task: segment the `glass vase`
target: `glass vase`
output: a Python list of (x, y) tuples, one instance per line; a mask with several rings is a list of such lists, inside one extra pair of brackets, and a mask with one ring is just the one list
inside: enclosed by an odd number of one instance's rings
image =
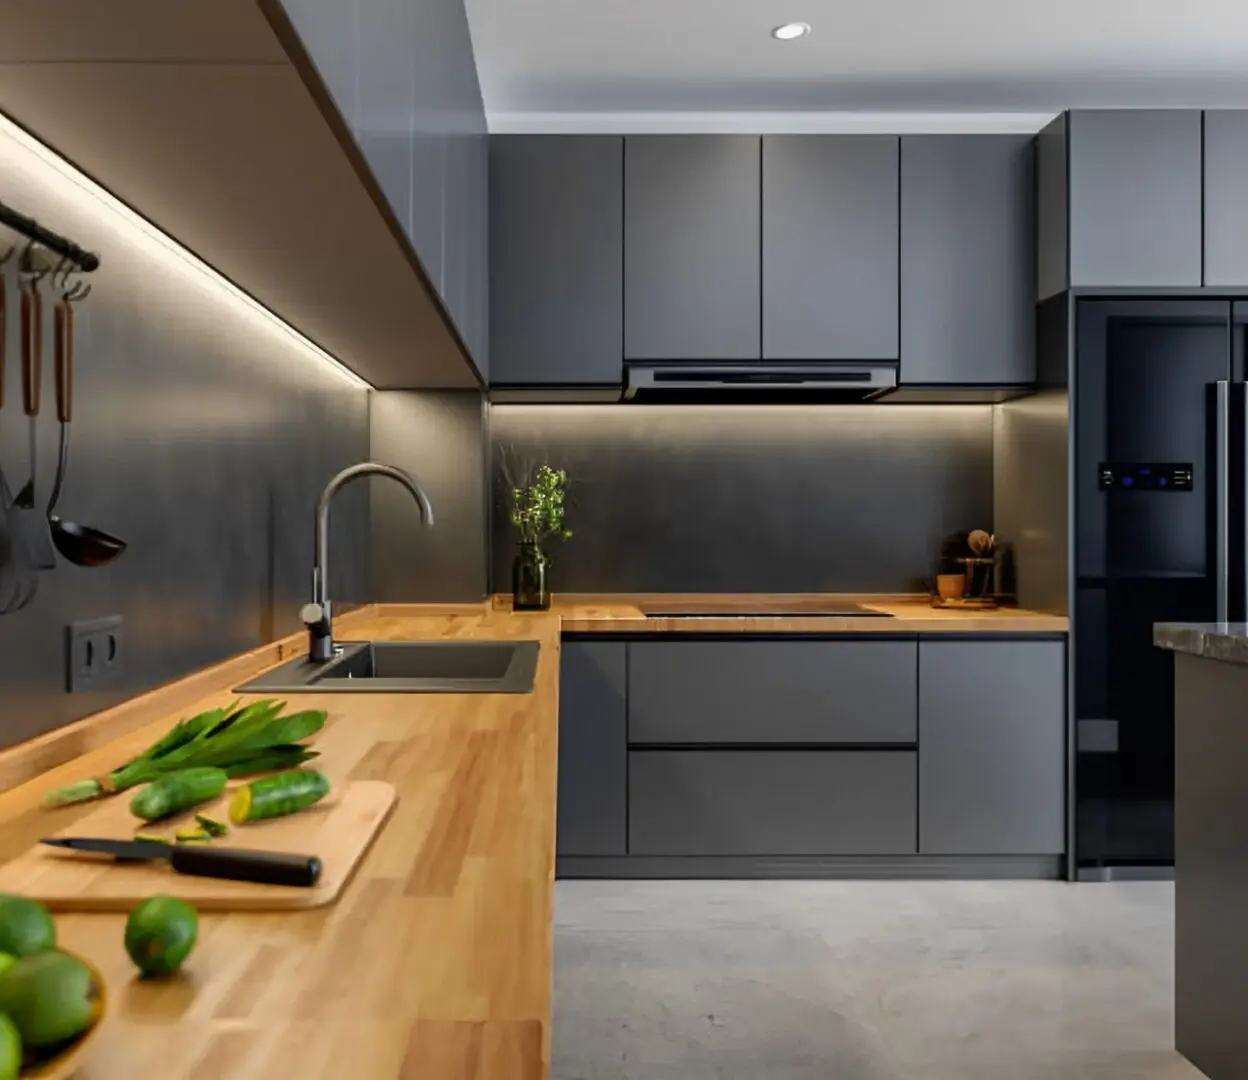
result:
[(548, 583), (549, 561), (537, 543), (522, 543), (513, 563), (513, 606), (515, 610), (548, 610), (551, 599)]

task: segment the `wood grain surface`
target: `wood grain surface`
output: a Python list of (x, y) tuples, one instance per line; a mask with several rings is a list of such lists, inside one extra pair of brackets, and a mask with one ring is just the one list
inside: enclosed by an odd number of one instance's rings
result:
[[(605, 595), (556, 594), (550, 612), (560, 617), (563, 631), (579, 633), (923, 633), (1067, 633), (1070, 621), (1065, 617), (1017, 608), (1000, 608), (991, 612), (932, 609), (929, 597), (916, 595), (883, 596), (876, 594), (686, 594)], [(646, 618), (643, 607), (694, 603), (721, 605), (734, 613), (729, 617), (712, 619)], [(831, 617), (816, 615), (817, 608), (838, 603), (855, 603), (872, 610), (888, 613), (891, 618)], [(492, 604), (496, 611), (510, 611), (510, 596), (494, 596)], [(778, 616), (759, 613), (777, 607), (789, 612)]]
[[(380, 780), (395, 785), (400, 801), (339, 902), (313, 911), (204, 914), (198, 946), (181, 975), (170, 980), (139, 980), (124, 951), (122, 914), (58, 915), (60, 942), (101, 969), (113, 994), (113, 1017), (87, 1053), (77, 1080), (129, 1080), (146, 1074), (169, 1080), (268, 1080), (273, 1077), (462, 1080), (539, 1080), (548, 1074), (551, 995), (559, 624), (557, 617), (519, 618), (487, 612), (475, 615), (375, 616), (355, 621), (350, 636), (382, 640), (529, 639), (541, 642), (534, 692), (529, 695), (300, 695), (301, 706), (328, 708), (331, 718), (316, 741), (331, 780)], [(213, 692), (0, 796), (0, 858), (13, 858), (41, 837), (74, 826), (92, 807), (45, 808), (40, 801), (56, 785), (105, 771), (138, 752), (182, 716), (230, 701), (233, 673)]]
[[(328, 905), (338, 898), (394, 806), (396, 795), (393, 785), (377, 780), (349, 781), (318, 804), (298, 814), (236, 827), (212, 845), (215, 849), (240, 848), (318, 856), (322, 862), (322, 875), (314, 888), (287, 887), (177, 874), (163, 861), (135, 862), (77, 853), (38, 844), (0, 868), (0, 892), (16, 892), (46, 904), (53, 912), (129, 911), (141, 901), (157, 893), (175, 893), (201, 911), (300, 910)], [(129, 812), (129, 792), (117, 798), (103, 800), (88, 814), (59, 835), (130, 840), (136, 832), (166, 836), (172, 843), (175, 829), (195, 826), (191, 812), (148, 826)], [(196, 809), (217, 821), (228, 822), (227, 802), (241, 781), (231, 785), (225, 795)]]

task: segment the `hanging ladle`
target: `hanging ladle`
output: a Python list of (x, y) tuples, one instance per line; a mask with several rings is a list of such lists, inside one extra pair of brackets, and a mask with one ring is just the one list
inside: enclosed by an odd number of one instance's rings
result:
[(83, 567), (98, 567), (110, 563), (126, 550), (127, 543), (100, 530), (62, 519), (55, 513), (64, 483), (68, 451), (68, 435), (72, 412), (74, 365), (74, 318), (72, 303), (85, 298), (91, 287), (78, 284), (64, 293), (54, 308), (54, 357), (57, 409), (60, 426), (58, 467), (47, 511), (48, 523), (54, 544), (62, 556), (70, 562)]

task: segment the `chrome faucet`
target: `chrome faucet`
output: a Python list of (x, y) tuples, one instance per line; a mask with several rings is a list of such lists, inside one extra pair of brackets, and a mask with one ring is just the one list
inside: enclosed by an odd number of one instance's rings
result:
[(331, 660), (335, 654), (331, 607), (328, 592), (329, 561), (328, 556), (328, 530), (330, 505), (338, 490), (355, 479), (370, 475), (389, 477), (404, 486), (417, 502), (424, 525), (432, 526), (435, 520), (429, 500), (412, 475), (396, 467), (372, 462), (364, 462), (344, 469), (330, 480), (320, 497), (316, 511), (312, 601), (301, 608), (301, 617), (309, 631), (309, 658), (318, 661)]

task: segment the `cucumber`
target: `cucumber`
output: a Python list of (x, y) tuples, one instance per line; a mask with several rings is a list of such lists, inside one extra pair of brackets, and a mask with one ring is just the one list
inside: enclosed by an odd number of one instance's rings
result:
[(230, 801), (229, 814), (234, 825), (292, 814), (311, 806), (329, 794), (330, 782), (321, 772), (297, 769), (284, 772), (254, 781), (236, 791)]
[(228, 777), (223, 770), (215, 767), (195, 767), (169, 773), (152, 782), (136, 794), (130, 803), (131, 813), (146, 821), (153, 821), (190, 808), (220, 795), (224, 789)]
[(215, 838), (223, 836), (228, 833), (228, 828), (225, 824), (208, 817), (202, 814), (196, 813), (194, 817), (199, 828), (211, 837)]

